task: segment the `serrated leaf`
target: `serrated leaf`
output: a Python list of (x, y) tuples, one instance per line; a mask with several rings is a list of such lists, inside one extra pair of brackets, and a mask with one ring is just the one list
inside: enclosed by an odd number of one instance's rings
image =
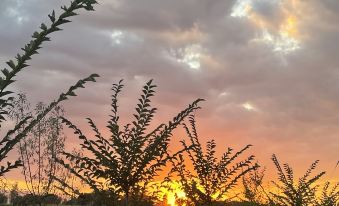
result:
[(15, 69), (16, 69), (15, 63), (11, 60), (5, 63), (7, 64), (7, 65), (14, 70)]
[(47, 29), (47, 27), (43, 22), (40, 27), (42, 30), (46, 31)]

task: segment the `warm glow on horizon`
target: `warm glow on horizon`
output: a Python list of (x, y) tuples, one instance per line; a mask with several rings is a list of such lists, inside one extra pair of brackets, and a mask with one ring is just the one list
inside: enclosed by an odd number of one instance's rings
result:
[[(250, 193), (246, 184), (252, 184), (257, 193), (258, 183), (267, 200), (275, 197), (271, 192), (286, 194), (304, 181), (299, 177), (320, 175), (314, 185), (318, 184), (317, 194), (327, 182), (337, 186), (339, 206), (339, 45), (339, 0), (270, 0), (182, 1), (84, 0), (0, 0), (0, 71), (0, 132), (2, 136), (0, 143), (0, 202), (2, 193), (9, 195), (12, 188), (17, 189), (22, 198), (32, 198), (32, 194), (42, 195), (37, 201), (46, 199), (43, 195), (52, 193), (77, 205), (83, 198), (94, 204), (130, 204), (151, 202), (158, 206), (177, 206), (197, 202), (204, 206), (211, 200), (225, 203), (229, 201), (242, 205)], [(287, 188), (282, 188), (273, 181), (282, 183)], [(319, 198), (312, 194), (312, 201)]]
[(176, 201), (177, 198), (186, 198), (186, 194), (182, 191), (178, 190), (178, 191), (171, 192), (167, 192), (167, 196), (168, 200), (167, 203), (172, 206), (177, 206)]

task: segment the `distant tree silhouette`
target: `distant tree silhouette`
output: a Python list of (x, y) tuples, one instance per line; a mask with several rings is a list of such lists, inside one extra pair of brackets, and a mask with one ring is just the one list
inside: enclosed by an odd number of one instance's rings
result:
[(253, 164), (254, 156), (250, 156), (241, 161), (236, 162), (238, 157), (252, 145), (248, 145), (238, 152), (233, 153), (231, 147), (226, 151), (219, 160), (215, 155), (216, 144), (214, 140), (209, 141), (208, 140), (205, 153), (204, 151), (198, 137), (194, 116), (190, 115), (189, 120), (191, 129), (185, 124), (183, 124), (189, 138), (191, 146), (187, 145), (185, 141), (181, 141), (187, 152), (187, 154), (193, 165), (193, 171), (188, 170), (188, 164), (185, 160), (184, 156), (180, 153), (177, 161), (172, 161), (173, 167), (171, 173), (173, 174), (177, 174), (182, 188), (188, 198), (196, 205), (206, 206), (215, 204), (217, 202), (224, 199), (228, 193), (238, 182), (244, 175), (258, 167), (258, 164)]
[[(62, 172), (60, 167), (54, 159), (59, 156), (64, 149), (65, 141), (65, 136), (62, 130), (62, 126), (60, 118), (64, 112), (62, 107), (56, 106), (49, 114), (39, 120), (35, 127), (19, 142), (18, 151), (20, 155), (20, 160), (23, 165), (22, 170), (25, 180), (27, 192), (37, 198), (36, 202), (42, 204), (44, 200), (45, 196), (55, 191), (53, 177), (58, 173)], [(37, 103), (33, 111), (30, 107), (25, 94), (19, 94), (17, 99), (16, 97), (13, 103), (14, 107), (10, 114), (11, 118), (15, 120), (18, 123), (28, 116), (38, 115), (45, 110), (46, 105), (41, 102)], [(22, 132), (21, 128), (16, 132), (18, 133)]]
[[(56, 16), (54, 10), (49, 16), (51, 24), (48, 26), (43, 23), (40, 27), (41, 30), (33, 33), (31, 41), (22, 48), (23, 52), (22, 54), (17, 54), (14, 60), (10, 60), (6, 62), (8, 67), (1, 70), (2, 74), (0, 77), (0, 128), (3, 122), (5, 121), (10, 109), (14, 105), (12, 104), (13, 98), (13, 91), (7, 88), (15, 82), (14, 77), (21, 71), (28, 66), (28, 62), (34, 54), (37, 54), (43, 43), (50, 40), (49, 35), (54, 32), (61, 30), (60, 25), (70, 22), (69, 17), (75, 16), (77, 10), (83, 9), (88, 11), (93, 10), (93, 5), (97, 3), (96, 0), (75, 0), (71, 2), (70, 6), (62, 6), (63, 12), (58, 16)], [(79, 81), (66, 92), (61, 94), (58, 99), (46, 106), (45, 110), (35, 117), (28, 116), (15, 125), (13, 129), (9, 130), (0, 141), (0, 161), (2, 164), (8, 154), (20, 140), (26, 136), (29, 131), (48, 113), (62, 101), (66, 100), (69, 96), (75, 96), (75, 90), (84, 86), (88, 81), (95, 81), (95, 78), (99, 75), (93, 74), (88, 77)], [(18, 160), (14, 162), (10, 162), (0, 167), (0, 176), (2, 176), (9, 171), (22, 165), (20, 161)], [(17, 132), (21, 127), (21, 132), (17, 134)]]
[(179, 151), (172, 155), (168, 153), (168, 148), (172, 132), (188, 115), (199, 108), (198, 105), (201, 99), (195, 101), (166, 124), (161, 124), (152, 130), (149, 127), (157, 109), (152, 107), (150, 98), (154, 95), (156, 86), (150, 81), (143, 87), (142, 94), (137, 105), (132, 123), (121, 127), (119, 123), (118, 106), (118, 96), (123, 87), (121, 80), (118, 84), (113, 84), (113, 89), (110, 119), (107, 126), (110, 131), (110, 137), (104, 137), (99, 131), (97, 127), (91, 119), (87, 118), (89, 124), (95, 134), (95, 140), (88, 139), (84, 133), (67, 119), (62, 120), (68, 127), (72, 129), (82, 142), (81, 146), (87, 152), (85, 156), (81, 157), (65, 152), (65, 158), (70, 162), (74, 162), (77, 164), (71, 167), (67, 161), (59, 159), (59, 163), (70, 170), (75, 175), (90, 186), (96, 192), (100, 192), (106, 190), (124, 196), (125, 205), (129, 205), (131, 197), (137, 195), (140, 188), (144, 188), (154, 178), (167, 162), (177, 156), (184, 151)]
[(43, 200), (43, 204), (48, 205), (59, 205), (61, 203), (62, 199), (58, 196), (54, 194), (45, 194), (45, 196), (44, 194), (42, 198)]

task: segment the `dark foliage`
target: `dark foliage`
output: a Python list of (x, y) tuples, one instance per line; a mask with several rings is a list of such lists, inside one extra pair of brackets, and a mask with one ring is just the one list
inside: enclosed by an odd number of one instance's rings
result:
[(19, 189), (18, 191), (18, 186), (16, 183), (11, 190), (10, 193), (10, 203), (13, 205), (18, 205), (18, 203), (20, 198)]
[(335, 206), (339, 204), (339, 183), (337, 183), (332, 186), (331, 186), (330, 182), (326, 182), (322, 189), (320, 197), (315, 201), (315, 205), (318, 206)]
[(46, 205), (57, 205), (61, 203), (62, 199), (58, 196), (54, 194), (45, 194), (47, 195), (43, 195), (42, 198), (42, 203)]
[(56, 195), (52, 194), (48, 194), (41, 196), (39, 195), (27, 194), (21, 197), (18, 197), (16, 204), (20, 206), (41, 205), (56, 205), (61, 203), (62, 199)]
[(147, 187), (147, 184), (154, 178), (167, 162), (182, 152), (182, 150), (172, 155), (168, 153), (168, 148), (172, 132), (190, 113), (199, 108), (198, 105), (201, 99), (195, 101), (166, 124), (161, 124), (152, 130), (148, 129), (157, 109), (152, 107), (150, 98), (154, 95), (156, 86), (150, 81), (143, 87), (142, 94), (136, 109), (132, 123), (121, 127), (119, 123), (118, 108), (118, 95), (123, 87), (121, 80), (118, 84), (114, 84), (112, 90), (111, 117), (107, 126), (110, 132), (110, 137), (104, 137), (90, 118), (87, 119), (90, 126), (95, 134), (94, 140), (87, 138), (84, 133), (68, 120), (63, 118), (63, 122), (72, 129), (82, 142), (81, 145), (84, 150), (92, 154), (84, 157), (76, 156), (70, 153), (64, 153), (66, 159), (76, 164), (73, 166), (63, 160), (57, 160), (61, 164), (93, 189), (96, 194), (105, 191), (122, 196), (123, 194), (126, 206), (134, 198), (138, 196), (140, 190)]
[(183, 140), (182, 143), (193, 165), (194, 172), (188, 170), (187, 165), (182, 154), (179, 155), (178, 161), (172, 161), (173, 165), (172, 173), (178, 175), (181, 186), (187, 197), (196, 205), (211, 205), (225, 198), (229, 191), (234, 188), (244, 175), (258, 167), (258, 164), (253, 164), (254, 156), (250, 156), (241, 161), (236, 162), (238, 157), (252, 145), (248, 145), (238, 152), (234, 153), (232, 149), (230, 148), (225, 152), (219, 161), (215, 155), (216, 144), (213, 139), (207, 143), (206, 152), (204, 152), (202, 146), (199, 141), (198, 134), (196, 128), (194, 116), (189, 117), (191, 129), (184, 123), (184, 127), (190, 140), (191, 146), (188, 146)]
[(0, 193), (0, 204), (4, 204), (7, 203), (7, 198), (6, 194)]
[(271, 204), (273, 205), (296, 206), (300, 206), (313, 205), (316, 200), (316, 192), (319, 185), (315, 183), (326, 173), (324, 172), (320, 172), (314, 176), (310, 176), (315, 169), (319, 161), (315, 161), (306, 172), (305, 174), (296, 181), (294, 177), (294, 173), (292, 168), (286, 163), (284, 163), (282, 168), (275, 154), (274, 156), (273, 154), (272, 159), (276, 167), (278, 174), (278, 182), (273, 182), (278, 189), (280, 193), (275, 193), (271, 192)]

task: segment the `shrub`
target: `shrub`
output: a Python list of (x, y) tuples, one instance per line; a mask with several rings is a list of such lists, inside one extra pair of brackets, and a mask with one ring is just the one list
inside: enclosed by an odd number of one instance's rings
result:
[[(182, 152), (182, 150), (172, 155), (168, 153), (168, 148), (172, 132), (184, 119), (188, 115), (199, 108), (198, 105), (201, 99), (195, 101), (166, 124), (162, 124), (151, 130), (149, 127), (157, 109), (152, 107), (150, 98), (154, 95), (156, 86), (150, 80), (143, 88), (141, 97), (135, 109), (134, 119), (131, 124), (120, 126), (118, 112), (118, 96), (123, 87), (121, 80), (118, 84), (114, 84), (112, 89), (113, 93), (112, 98), (110, 119), (107, 126), (110, 132), (109, 138), (103, 136), (90, 118), (87, 119), (91, 128), (95, 134), (95, 140), (88, 139), (84, 133), (67, 119), (62, 120), (68, 127), (72, 129), (82, 142), (81, 146), (87, 152), (85, 156), (81, 157), (65, 152), (64, 154), (69, 163), (64, 160), (57, 160), (61, 164), (93, 189), (97, 193), (104, 191), (110, 192), (119, 196), (124, 195), (125, 205), (129, 204), (131, 197), (138, 196), (140, 188), (146, 188), (148, 183), (150, 183), (167, 162)], [(76, 162), (74, 166), (70, 167), (71, 162)]]

